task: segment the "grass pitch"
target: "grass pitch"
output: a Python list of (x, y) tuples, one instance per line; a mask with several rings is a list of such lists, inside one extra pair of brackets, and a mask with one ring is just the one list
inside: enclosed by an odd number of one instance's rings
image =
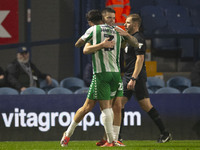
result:
[(108, 150), (119, 150), (117, 149), (124, 150), (200, 150), (200, 140), (179, 140), (181, 141), (175, 140), (173, 140), (167, 143), (158, 143), (155, 141), (124, 141), (125, 146), (127, 147), (114, 147), (104, 148), (98, 147), (95, 145), (96, 141), (70, 141), (68, 147), (60, 147), (59, 141), (52, 141), (44, 142), (40, 141), (22, 142), (0, 142), (0, 150), (65, 150), (63, 149), (72, 150), (103, 150), (101, 149)]

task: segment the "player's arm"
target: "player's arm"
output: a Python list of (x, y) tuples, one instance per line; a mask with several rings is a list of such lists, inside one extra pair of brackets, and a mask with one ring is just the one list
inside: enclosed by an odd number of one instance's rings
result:
[(79, 38), (75, 44), (75, 47), (79, 48), (85, 45), (85, 41), (81, 38)]
[(128, 31), (125, 31), (122, 29), (118, 27), (117, 27), (114, 29), (118, 32), (119, 32), (120, 35), (126, 38), (127, 42), (132, 46), (138, 48), (139, 46), (138, 40), (127, 32)]
[(109, 38), (107, 38), (102, 42), (101, 43), (94, 45), (89, 44), (91, 43), (86, 43), (84, 47), (83, 52), (85, 54), (89, 54), (94, 53), (99, 50), (103, 48), (113, 48), (115, 44), (115, 42), (113, 41), (109, 41)]
[(92, 32), (93, 32), (94, 27), (95, 26), (91, 27), (88, 29), (87, 30), (84, 35), (83, 35), (79, 38), (75, 44), (75, 47), (79, 48), (85, 45), (85, 43), (86, 43), (91, 40), (92, 36)]

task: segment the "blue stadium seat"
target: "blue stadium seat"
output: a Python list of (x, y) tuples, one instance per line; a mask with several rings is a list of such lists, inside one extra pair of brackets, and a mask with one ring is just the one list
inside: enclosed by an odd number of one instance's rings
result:
[(88, 93), (89, 89), (89, 87), (83, 87), (79, 89), (74, 92), (74, 94), (83, 94)]
[(154, 93), (151, 89), (147, 89), (149, 94), (153, 94)]
[(147, 80), (147, 88), (153, 91), (154, 92), (160, 88), (165, 87), (165, 83), (164, 80), (161, 79), (157, 77), (148, 77)]
[(19, 92), (15, 89), (8, 87), (1, 87), (0, 90), (0, 95), (19, 95)]
[(168, 24), (169, 27), (173, 29), (174, 33), (175, 32), (182, 27), (188, 26), (192, 26), (192, 23), (189, 16), (189, 9), (188, 11), (185, 7), (179, 6), (170, 6), (172, 7), (167, 7), (165, 10), (167, 20)]
[[(156, 56), (172, 58), (179, 58), (181, 54), (181, 50), (178, 44), (178, 40), (175, 38), (169, 37), (171, 38), (164, 38), (158, 37), (160, 38), (156, 37), (158, 38), (152, 38), (152, 54)], [(164, 28), (156, 29), (154, 33), (156, 35), (163, 35), (174, 34), (173, 30), (171, 28), (167, 27)]]
[(81, 87), (85, 87), (85, 84), (83, 80), (79, 78), (75, 77), (68, 77), (66, 78), (62, 80), (61, 79), (60, 86), (68, 89), (69, 89), (74, 92), (78, 89), (83, 88)]
[(24, 95), (42, 95), (47, 93), (43, 90), (39, 88), (35, 87), (29, 87), (27, 88), (19, 94)]
[(161, 88), (156, 91), (155, 90), (155, 94), (167, 94), (172, 93), (176, 94), (181, 93), (178, 89), (170, 87), (164, 87), (162, 88)]
[[(186, 59), (192, 59), (192, 61), (195, 54), (195, 50), (196, 50), (194, 46), (194, 39), (192, 38), (181, 38), (183, 39), (179, 39), (179, 44), (182, 51), (181, 54), (181, 58)], [(200, 32), (198, 28), (194, 27), (190, 27), (192, 26), (188, 27), (184, 27), (179, 30), (178, 31), (179, 34), (200, 34)]]
[(192, 21), (193, 26), (200, 28), (200, 18), (199, 20), (200, 16), (200, 10), (198, 9), (190, 9), (190, 11), (191, 17), (190, 17)]
[(200, 7), (200, 1), (198, 0), (179, 0), (180, 5), (187, 8), (191, 9), (198, 8)]
[(51, 89), (59, 86), (59, 85), (58, 81), (52, 78), (52, 84), (50, 85), (49, 86), (46, 80), (44, 80), (40, 81), (40, 88), (47, 92)]
[(163, 27), (167, 26), (167, 21), (165, 15), (164, 17), (164, 13), (163, 9), (157, 6), (152, 6), (148, 5), (150, 6), (145, 6), (141, 8), (141, 14), (140, 12), (143, 22), (144, 34), (149, 35), (153, 34), (154, 31), (159, 28), (163, 28)]
[(74, 93), (70, 90), (66, 88), (62, 87), (56, 87), (52, 89), (47, 92), (47, 94), (72, 94)]
[(199, 93), (200, 95), (200, 87), (192, 86), (191, 87), (184, 89), (182, 93), (186, 94), (189, 93), (187, 94), (192, 93)]
[(167, 83), (167, 87), (172, 87), (177, 89), (182, 92), (183, 90), (189, 87), (191, 87), (191, 80), (185, 77), (181, 76), (177, 76), (173, 77), (170, 77), (172, 78), (168, 79), (166, 83)]
[(140, 13), (141, 8), (148, 5), (154, 5), (155, 4), (154, 0), (130, 0), (131, 12), (132, 13)]
[(155, 5), (159, 6), (164, 8), (167, 7), (175, 5), (179, 5), (179, 0), (155, 0)]

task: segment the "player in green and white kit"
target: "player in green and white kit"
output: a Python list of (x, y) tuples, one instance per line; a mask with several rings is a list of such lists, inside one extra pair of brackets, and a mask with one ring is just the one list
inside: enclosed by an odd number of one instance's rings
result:
[[(119, 59), (121, 44), (122, 37), (116, 32), (114, 27), (106, 24), (102, 25), (99, 25), (93, 26), (87, 30), (85, 34), (81, 37), (84, 41), (92, 43), (93, 46), (102, 42), (107, 38), (112, 39), (115, 41), (115, 45), (111, 48), (103, 48), (93, 53), (92, 52), (93, 76), (92, 83), (91, 83), (89, 92), (88, 93), (88, 98), (92, 100), (110, 100), (117, 96), (123, 96), (122, 89), (122, 83), (120, 73), (120, 68)], [(117, 90), (120, 89), (120, 91)]]
[[(92, 107), (97, 102), (93, 100), (98, 100), (102, 111), (102, 119), (107, 136), (108, 142), (103, 146), (114, 146), (113, 137), (113, 118), (112, 103), (112, 99), (117, 96), (122, 96), (122, 84), (120, 74), (119, 63), (119, 59), (121, 43), (122, 37), (116, 32), (114, 26), (104, 25), (99, 25), (89, 28), (84, 36), (82, 36), (83, 41), (90, 42), (93, 46), (88, 47), (84, 48), (84, 54), (92, 53), (93, 67), (93, 71), (94, 75), (87, 98), (84, 105), (77, 111), (75, 116), (67, 131), (65, 132), (61, 141), (61, 146), (67, 146), (70, 138), (74, 130), (77, 125), (83, 118), (88, 111), (87, 107), (94, 108)], [(107, 40), (112, 38), (115, 40), (110, 42)], [(114, 13), (112, 19), (116, 17)], [(105, 45), (109, 43), (111, 45)], [(103, 48), (107, 46), (109, 48)], [(132, 36), (128, 37), (129, 38)]]

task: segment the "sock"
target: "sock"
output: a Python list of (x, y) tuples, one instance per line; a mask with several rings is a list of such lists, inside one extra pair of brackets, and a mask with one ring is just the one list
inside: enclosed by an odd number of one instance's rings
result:
[(159, 129), (161, 133), (167, 132), (165, 130), (165, 129), (164, 125), (161, 119), (159, 114), (155, 108), (153, 107), (148, 113), (148, 114), (157, 126)]
[(107, 137), (107, 139), (108, 143), (112, 143), (113, 141), (113, 125), (112, 112), (112, 108), (107, 108), (103, 110), (102, 111), (102, 120), (104, 127)]
[(111, 110), (112, 120), (114, 120), (114, 114), (113, 109)]
[[(104, 134), (103, 139), (104, 140), (108, 141), (107, 140), (107, 138), (106, 134)], [(112, 109), (111, 113), (112, 117), (112, 121), (114, 118), (114, 114)]]
[(123, 138), (121, 136), (122, 130), (122, 129), (124, 122), (124, 108), (122, 108), (121, 111), (121, 124), (118, 138), (119, 140)]
[(114, 141), (118, 141), (119, 132), (120, 130), (120, 126), (113, 125), (113, 135)]
[(67, 137), (71, 137), (75, 129), (78, 124), (79, 123), (77, 123), (73, 120), (68, 128), (66, 132), (65, 132)]

